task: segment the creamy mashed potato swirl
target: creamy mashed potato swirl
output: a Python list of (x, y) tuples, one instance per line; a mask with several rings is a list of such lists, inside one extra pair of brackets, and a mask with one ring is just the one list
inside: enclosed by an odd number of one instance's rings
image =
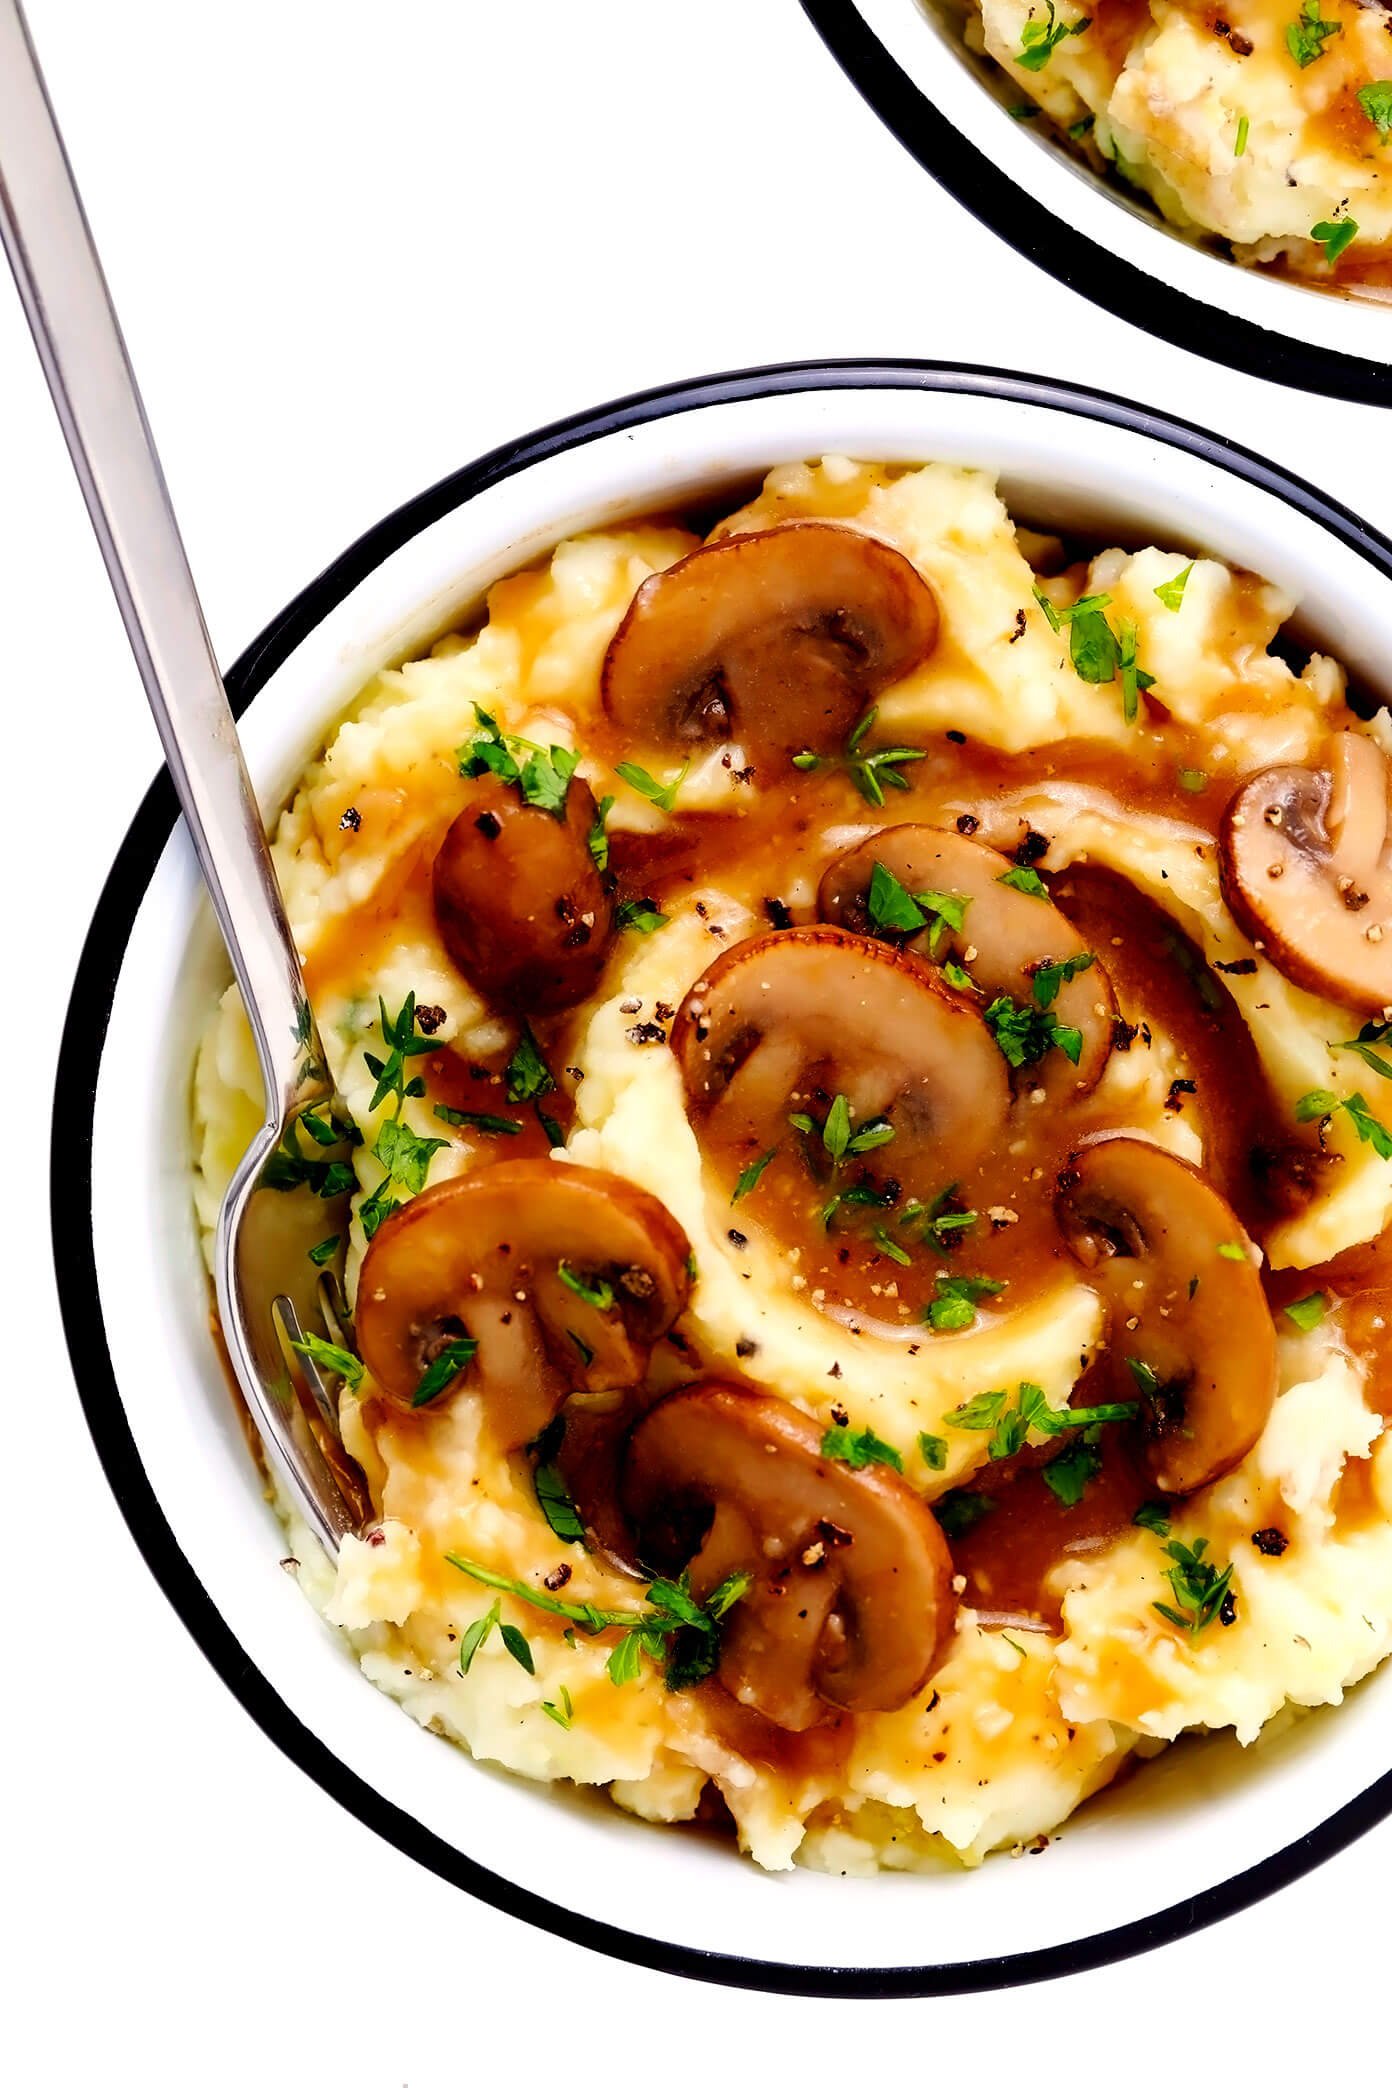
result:
[(1005, 70), (1025, 121), (1041, 110), (1078, 153), (1148, 195), (1170, 222), (1196, 235), (1218, 237), (1242, 262), (1278, 267), (1313, 284), (1384, 299), (1392, 288), (1392, 17), (1379, 0), (1242, 0), (1219, 9), (1185, 0), (1059, 0), (981, 0), (966, 22), (966, 41)]
[[(651, 1658), (618, 1685), (606, 1667), (613, 1641), (570, 1630), (514, 1593), (498, 1594), (498, 1618), (526, 1636), (529, 1666), (493, 1627), (460, 1666), (496, 1598), (448, 1555), (572, 1602), (631, 1609), (643, 1590), (602, 1548), (559, 1536), (539, 1507), (532, 1460), (493, 1441), (468, 1373), (424, 1415), (401, 1411), (367, 1377), (341, 1400), (344, 1441), (372, 1490), (374, 1525), (329, 1562), (283, 1502), (303, 1587), (373, 1680), (425, 1726), (524, 1776), (603, 1786), (629, 1812), (671, 1823), (725, 1811), (757, 1864), (857, 1871), (967, 1863), (1050, 1834), (1128, 1762), (1187, 1731), (1228, 1728), (1247, 1745), (1284, 1706), (1330, 1705), (1392, 1649), (1392, 1469), (1375, 1374), (1384, 1339), (1378, 1245), (1392, 1204), (1392, 1167), (1346, 1101), (1381, 1083), (1343, 1044), (1359, 1018), (1284, 974), (1226, 905), (1217, 838), (1224, 806), (1242, 779), (1274, 765), (1317, 765), (1333, 734), (1382, 735), (1353, 716), (1338, 663), (1270, 648), (1296, 605), (1258, 578), (1176, 548), (1105, 549), (1085, 557), (1012, 521), (988, 475), (937, 465), (898, 471), (831, 457), (778, 470), (714, 540), (807, 520), (839, 522), (901, 552), (930, 586), (942, 622), (929, 656), (881, 695), (868, 748), (910, 750), (882, 805), (870, 803), (841, 754), (780, 772), (727, 743), (695, 750), (670, 805), (616, 773), (620, 759), (664, 786), (681, 765), (667, 748), (616, 743), (599, 698), (603, 658), (641, 583), (698, 547), (688, 530), (644, 523), (569, 539), (540, 567), (495, 586), (480, 626), (374, 678), (302, 780), (274, 835), (275, 860), (338, 1088), (362, 1135), (347, 1279), (356, 1286), (366, 1246), (362, 1207), (382, 1191), (379, 1007), (430, 1010), (423, 1093), (405, 1097), (399, 1118), (430, 1152), (431, 1187), (523, 1150), (620, 1176), (655, 1196), (686, 1233), (694, 1278), (677, 1326), (651, 1359), (655, 1392), (713, 1375), (771, 1394), (817, 1425), (888, 1448), (916, 1496), (935, 1505), (952, 1542), (954, 1611), (944, 1657), (907, 1703), (782, 1736), (710, 1683), (674, 1690)], [(1114, 1042), (1094, 1088), (1077, 1102), (1079, 1134), (1119, 1130), (1209, 1171), (1247, 1165), (1252, 1128), (1226, 1089), (1259, 1086), (1279, 1185), (1256, 1236), (1278, 1355), (1268, 1417), (1238, 1463), (1186, 1498), (1124, 1493), (1131, 1423), (1059, 1431), (1111, 1367), (1106, 1292), (1053, 1233), (1052, 1180), (1021, 1179), (942, 1252), (874, 1247), (902, 1208), (839, 1213), (815, 1236), (792, 1223), (799, 1172), (787, 1156), (739, 1194), (690, 1108), (672, 1038), (677, 1009), (719, 955), (814, 911), (825, 864), (898, 821), (924, 822), (993, 844), (1061, 906), (1116, 990)], [(457, 753), (478, 735), (481, 708), (502, 735), (576, 753), (579, 778), (604, 800), (614, 874), (665, 921), (619, 929), (593, 988), (542, 1036), (556, 1089), (529, 1104), (505, 1075), (520, 1029), (451, 959), (430, 901), (429, 862), (466, 794)], [(196, 1207), (206, 1229), (261, 1111), (254, 1053), (233, 988), (210, 1019), (195, 1071)], [(1071, 611), (1099, 596), (1120, 655), (1110, 679), (1080, 671)], [(1169, 1545), (1226, 1577), (1195, 1630)], [(939, 1328), (927, 1314), (942, 1277), (989, 1269), (992, 1280)], [(1038, 1391), (1012, 1458), (975, 1412)], [(1088, 49), (1076, 39), (1028, 87), (1081, 97)], [(992, 47), (1018, 48), (1020, 23), (987, 0)], [(1010, 1122), (1049, 1114), (1027, 1066)], [(856, 1287), (837, 1296), (834, 1250), (855, 1242)], [(1041, 1476), (1065, 1440), (1075, 1463), (1060, 1493)], [(1156, 5), (1162, 33), (1188, 17)]]

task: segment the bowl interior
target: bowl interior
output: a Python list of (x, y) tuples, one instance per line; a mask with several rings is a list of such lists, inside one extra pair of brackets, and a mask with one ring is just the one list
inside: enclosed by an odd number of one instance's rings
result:
[[(209, 1335), (207, 1291), (190, 1207), (188, 1097), (193, 1040), (227, 973), (182, 829), (125, 855), (119, 871), (128, 936), (103, 1047), (100, 1008), (75, 1000), (73, 1023), (100, 1053), (92, 1137), (93, 1240), (101, 1313), (122, 1412), (83, 1389), (99, 1445), (126, 1426), (173, 1540), (257, 1677), (258, 1711), (278, 1740), (361, 1816), (429, 1863), (501, 1904), (634, 1958), (771, 1985), (942, 1987), (1066, 1968), (1153, 1937), (1155, 1917), (1206, 1895), (1210, 1914), (1256, 1866), (1267, 1884), (1291, 1867), (1290, 1846), (1318, 1830), (1332, 1847), (1366, 1814), (1392, 1740), (1392, 1683), (1384, 1673), (1359, 1689), (1337, 1715), (1306, 1718), (1244, 1753), (1227, 1739), (1188, 1743), (1080, 1814), (1037, 1861), (991, 1861), (981, 1873), (837, 1880), (803, 1872), (766, 1877), (704, 1834), (647, 1827), (600, 1802), (502, 1776), (421, 1729), (369, 1685), (281, 1568), (283, 1543), (248, 1454)], [(881, 371), (772, 392), (751, 381), (649, 403), (554, 434), (460, 478), (457, 503), (412, 526), (351, 587), (331, 573), (292, 618), (288, 653), (246, 708), (241, 733), (266, 807), (279, 804), (338, 712), (372, 672), (476, 609), (487, 586), (577, 528), (740, 491), (769, 464), (834, 451), (880, 460), (968, 462), (997, 470), (1015, 512), (1074, 530), (1216, 552), (1278, 579), (1301, 603), (1306, 626), (1384, 694), (1392, 628), (1392, 550), (1274, 476), (1109, 403), (992, 377)], [(138, 1536), (158, 1518), (136, 1488), (117, 1485)]]

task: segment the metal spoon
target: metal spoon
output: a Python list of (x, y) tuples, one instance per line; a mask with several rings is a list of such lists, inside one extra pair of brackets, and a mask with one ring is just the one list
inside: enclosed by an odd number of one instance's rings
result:
[[(221, 1326), (235, 1373), (267, 1452), (305, 1519), (331, 1550), (364, 1519), (327, 1381), (312, 1360), (296, 1365), (290, 1344), (314, 1334), (338, 1342), (333, 1286), (307, 1250), (347, 1231), (349, 1170), (329, 1170), (336, 1103), (259, 813), (153, 442), (98, 258), (18, 1), (0, 0), (0, 230), (252, 1028), (267, 1100), (264, 1125), (231, 1181), (216, 1227), (215, 1278)], [(305, 1176), (330, 1192), (316, 1195)]]

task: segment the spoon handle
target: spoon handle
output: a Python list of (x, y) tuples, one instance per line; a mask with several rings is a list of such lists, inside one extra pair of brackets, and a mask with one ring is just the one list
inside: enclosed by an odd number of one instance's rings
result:
[(318, 1056), (300, 970), (257, 805), (153, 441), (95, 247), (18, 0), (0, 0), (0, 231), (202, 870), (254, 1030), (271, 1119), (303, 1094), (306, 1060)]

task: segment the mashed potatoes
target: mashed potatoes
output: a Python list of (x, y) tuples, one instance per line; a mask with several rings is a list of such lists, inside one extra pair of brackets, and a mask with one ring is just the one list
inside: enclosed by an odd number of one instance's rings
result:
[[(685, 530), (648, 524), (581, 537), (492, 591), (483, 627), (375, 678), (304, 778), (276, 831), (274, 856), (340, 1092), (360, 1130), (349, 1289), (363, 1267), (364, 1205), (383, 1192), (382, 1126), (394, 1115), (423, 1142), (430, 1187), (561, 1137), (564, 1163), (607, 1170), (657, 1197), (690, 1243), (691, 1295), (650, 1368), (655, 1391), (714, 1376), (772, 1395), (824, 1430), (870, 1443), (940, 1515), (954, 1545), (953, 1613), (944, 1656), (907, 1702), (783, 1735), (711, 1683), (671, 1689), (651, 1656), (615, 1683), (612, 1635), (589, 1636), (535, 1601), (635, 1610), (643, 1591), (601, 1545), (563, 1536), (540, 1508), (534, 1460), (495, 1441), (468, 1371), (422, 1415), (382, 1397), (370, 1374), (341, 1400), (344, 1441), (367, 1475), (378, 1519), (329, 1563), (286, 1509), (303, 1586), (373, 1679), (424, 1725), (525, 1776), (606, 1786), (620, 1806), (655, 1821), (690, 1820), (718, 1794), (755, 1862), (854, 1871), (965, 1862), (1051, 1832), (1128, 1761), (1193, 1728), (1230, 1728), (1247, 1744), (1282, 1706), (1331, 1704), (1392, 1649), (1392, 1458), (1372, 1384), (1382, 1333), (1375, 1248), (1392, 1200), (1392, 1167), (1344, 1099), (1380, 1082), (1339, 1044), (1356, 1026), (1347, 1009), (1289, 980), (1226, 906), (1215, 834), (1238, 780), (1269, 765), (1317, 763), (1333, 732), (1358, 732), (1336, 663), (1268, 650), (1293, 605), (1262, 581), (1172, 549), (1105, 550), (1085, 562), (1014, 524), (986, 475), (938, 466), (899, 472), (830, 458), (780, 470), (717, 537), (816, 518), (846, 523), (904, 554), (932, 589), (942, 624), (929, 655), (881, 696), (873, 734), (779, 774), (728, 741), (694, 749), (684, 775), (659, 746), (616, 747), (600, 713), (600, 665), (641, 581), (697, 547)], [(1277, 1357), (1264, 1426), (1236, 1465), (1190, 1496), (1101, 1507), (1131, 1425), (1068, 1432), (1069, 1480), (1043, 1461), (1063, 1440), (1056, 1420), (1110, 1364), (1106, 1289), (1053, 1233), (1050, 1178), (969, 1216), (950, 1201), (938, 1253), (888, 1237), (906, 1205), (827, 1216), (817, 1246), (802, 1241), (783, 1203), (803, 1178), (785, 1157), (754, 1186), (722, 1174), (684, 1090), (675, 1013), (719, 954), (813, 912), (825, 862), (901, 818), (952, 828), (1014, 853), (1016, 890), (1049, 887), (1090, 948), (1087, 997), (1104, 1014), (1103, 1065), (1078, 1119), (1219, 1170), (1250, 1158), (1226, 1087), (1265, 1082), (1263, 1107), (1304, 1161), (1261, 1225)], [(647, 878), (592, 987), (547, 1037), (553, 1090), (516, 1080), (519, 1025), (464, 977), (444, 945), (424, 873), (466, 794), (456, 750), (478, 744), (479, 707), (499, 736), (579, 754), (578, 776), (607, 807), (611, 875)], [(212, 1016), (196, 1070), (197, 1205), (206, 1228), (261, 1109), (255, 1063), (235, 991)], [(419, 1093), (381, 1096), (382, 1023), (412, 996), (429, 1025)], [(1097, 70), (1076, 38), (1030, 84), (1066, 119)], [(1100, 596), (1116, 654), (1080, 661), (1069, 612)], [(841, 1240), (869, 1256), (848, 1306), (817, 1259)], [(1053, 1105), (1027, 1064), (1008, 1123), (1046, 1118)], [(788, 779), (806, 793), (773, 829), (759, 807)], [(856, 782), (856, 753), (881, 753), (881, 807)], [(534, 1592), (497, 1594), (450, 1562), (453, 1554)], [(1010, 1456), (995, 1424), (1038, 1389)], [(1020, 22), (988, 4), (989, 34), (1018, 49)], [(990, 1269), (964, 1305), (945, 1272)], [(1156, 7), (1159, 35), (1197, 34), (1185, 16)], [(1087, 105), (1115, 109), (1116, 66)], [(1096, 998), (1110, 969), (1117, 1007)], [(1318, 1125), (1305, 1098), (1328, 1090)]]
[(1092, 8), (1066, 0), (981, 0), (967, 40), (1007, 71), (1026, 120), (1038, 107), (1086, 157), (1148, 194), (1168, 219), (1185, 230), (1220, 237), (1246, 263), (1277, 264), (1311, 282), (1384, 296), (1392, 284), (1392, 17), (1385, 6), (1350, 0), (1242, 0), (1219, 11), (1174, 0), (1100, 0)]

